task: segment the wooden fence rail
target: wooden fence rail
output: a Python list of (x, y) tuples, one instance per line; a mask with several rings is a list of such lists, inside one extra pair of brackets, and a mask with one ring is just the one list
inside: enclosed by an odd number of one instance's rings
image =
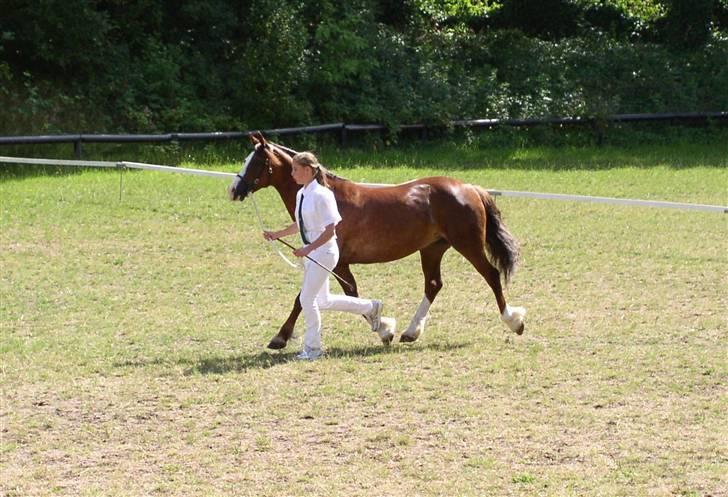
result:
[[(599, 119), (593, 118), (568, 117), (535, 119), (479, 119), (450, 121), (452, 127), (491, 128), (502, 126), (525, 127), (543, 125), (559, 125), (592, 126), (598, 122), (628, 123), (633, 122), (666, 122), (676, 124), (701, 124), (706, 125), (711, 122), (728, 122), (728, 112), (691, 112), (685, 113), (639, 114), (618, 114)], [(140, 134), (76, 134), (17, 136), (0, 136), (0, 145), (46, 144), (61, 143), (73, 143), (75, 156), (81, 159), (83, 143), (151, 143), (236, 140), (247, 138), (253, 131), (231, 132)], [(339, 132), (341, 144), (346, 145), (348, 132), (382, 132), (388, 129), (384, 124), (356, 124), (334, 123), (315, 126), (283, 128), (263, 130), (265, 134), (278, 136), (314, 133)], [(442, 128), (444, 125), (426, 124), (400, 125), (399, 130), (407, 131), (418, 130), (424, 134), (429, 129)]]

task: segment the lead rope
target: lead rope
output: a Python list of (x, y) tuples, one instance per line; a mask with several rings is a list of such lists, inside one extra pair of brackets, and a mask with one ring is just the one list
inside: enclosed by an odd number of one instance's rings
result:
[[(268, 240), (271, 249), (275, 250), (278, 254), (287, 264), (296, 269), (301, 267), (299, 265), (289, 260), (277, 247), (272, 240)], [(265, 231), (256, 201), (252, 190), (249, 194), (255, 210), (256, 215), (261, 231)]]

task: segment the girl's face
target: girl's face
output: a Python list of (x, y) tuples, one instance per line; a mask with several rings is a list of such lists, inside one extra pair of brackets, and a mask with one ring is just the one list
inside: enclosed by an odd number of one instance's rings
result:
[(291, 174), (294, 180), (297, 184), (302, 185), (306, 185), (312, 181), (314, 176), (314, 169), (310, 167), (301, 165), (294, 161), (292, 163), (292, 170)]

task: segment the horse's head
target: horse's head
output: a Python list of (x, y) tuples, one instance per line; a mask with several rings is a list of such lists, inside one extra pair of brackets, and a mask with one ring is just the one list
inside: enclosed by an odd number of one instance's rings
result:
[(254, 150), (247, 156), (240, 172), (233, 181), (228, 190), (229, 197), (233, 201), (238, 200), (243, 201), (249, 193), (253, 192), (271, 185), (274, 180), (274, 169), (279, 169), (282, 165), (282, 155), (273, 145), (269, 144), (260, 132), (254, 132), (250, 137)]

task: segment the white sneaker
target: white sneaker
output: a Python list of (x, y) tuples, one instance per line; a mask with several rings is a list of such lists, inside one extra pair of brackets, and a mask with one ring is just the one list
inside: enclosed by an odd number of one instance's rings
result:
[(323, 352), (321, 349), (310, 348), (304, 345), (303, 349), (295, 357), (296, 360), (307, 361), (313, 361), (318, 359), (322, 356)]
[(369, 314), (365, 316), (368, 322), (370, 323), (372, 331), (377, 332), (381, 325), (381, 319), (383, 304), (381, 300), (372, 300), (372, 309)]

